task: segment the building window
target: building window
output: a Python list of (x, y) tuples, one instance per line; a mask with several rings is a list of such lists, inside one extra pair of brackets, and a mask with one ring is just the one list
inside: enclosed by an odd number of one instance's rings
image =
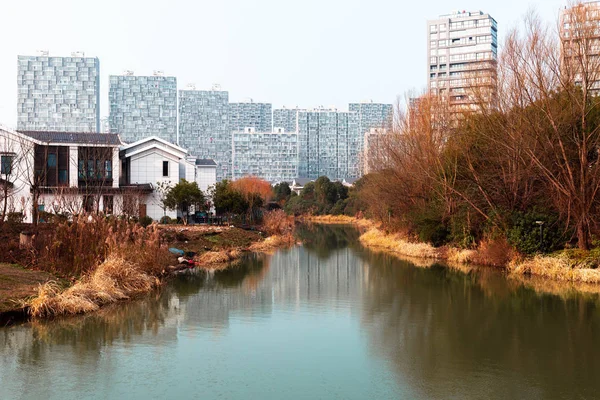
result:
[(56, 154), (51, 154), (53, 153), (49, 154), (48, 153), (47, 166), (50, 168), (55, 168), (57, 165), (57, 161)]
[(110, 215), (113, 214), (113, 208), (114, 200), (112, 195), (106, 195), (104, 196), (103, 197), (103, 211), (106, 215)]
[(112, 179), (112, 163), (110, 160), (106, 160), (105, 163), (105, 170), (106, 178), (108, 179)]
[(79, 160), (78, 163), (78, 178), (80, 179), (84, 179), (85, 177), (85, 164), (84, 160)]
[(169, 162), (167, 161), (163, 161), (163, 177), (168, 177), (169, 175)]
[(2, 154), (0, 163), (1, 165), (1, 174), (6, 175), (10, 175), (12, 172), (12, 166), (14, 158), (14, 156), (10, 155), (3, 155)]
[(68, 171), (65, 169), (60, 169), (58, 173), (58, 179), (60, 184), (66, 184), (68, 180)]

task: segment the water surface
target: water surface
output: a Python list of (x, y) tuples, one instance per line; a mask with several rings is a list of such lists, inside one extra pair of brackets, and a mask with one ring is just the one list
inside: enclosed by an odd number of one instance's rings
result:
[(121, 304), (96, 314), (50, 322), (30, 323), (0, 330), (0, 399), (159, 399), (163, 398), (242, 399), (465, 399), (498, 398), (591, 399), (600, 397), (600, 301), (596, 295), (546, 296), (488, 269), (464, 273), (439, 266), (425, 267), (362, 249), (354, 228), (317, 226), (299, 230), (303, 245), (268, 256), (250, 256), (239, 266), (229, 271), (178, 278), (163, 291), (140, 301)]

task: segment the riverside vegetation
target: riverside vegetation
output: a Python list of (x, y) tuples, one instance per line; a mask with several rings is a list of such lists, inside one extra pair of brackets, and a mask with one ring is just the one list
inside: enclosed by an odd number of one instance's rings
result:
[(369, 219), (376, 227), (361, 237), (364, 244), (408, 255), (437, 258), (502, 267), (514, 274), (532, 275), (566, 281), (600, 283), (600, 99), (595, 88), (600, 78), (600, 58), (588, 56), (597, 43), (596, 23), (582, 5), (570, 10), (570, 37), (559, 38), (550, 25), (544, 25), (534, 13), (527, 15), (523, 26), (510, 30), (497, 61), (498, 76), (494, 78), (465, 74), (465, 79), (473, 79), (473, 88), (467, 95), (475, 104), (474, 109), (462, 109), (440, 97), (428, 94), (413, 100), (407, 110), (398, 109), (393, 122), (369, 144), (368, 172), (349, 190), (322, 177), (307, 185), (299, 196), (292, 195), (287, 199), (286, 210), (293, 215), (342, 215)]
[[(17, 222), (5, 222), (0, 228), (3, 235), (2, 262), (22, 264), (26, 270), (6, 265), (2, 270), (2, 282), (10, 282), (3, 294), (12, 299), (13, 306), (7, 305), (0, 312), (27, 309), (32, 317), (37, 318), (84, 313), (97, 310), (104, 305), (131, 298), (158, 288), (176, 270), (172, 266), (176, 258), (168, 249), (172, 246), (194, 254), (195, 267), (212, 271), (225, 268), (248, 252), (269, 252), (278, 247), (293, 244), (294, 219), (281, 210), (265, 211), (263, 205), (270, 201), (270, 193), (254, 191), (270, 184), (250, 177), (251, 185), (244, 186), (239, 182), (235, 185), (226, 181), (218, 184), (211, 196), (218, 214), (226, 214), (230, 224), (246, 224), (244, 229), (233, 226), (196, 226), (173, 224), (165, 218), (162, 224), (126, 216), (116, 218), (90, 214), (76, 215), (58, 222), (39, 224), (33, 227)], [(194, 204), (193, 199), (199, 199), (206, 205), (206, 198), (187, 182), (182, 182), (176, 196), (167, 193), (165, 197), (167, 205), (181, 211)], [(25, 250), (19, 246), (19, 232), (33, 228), (35, 232)], [(30, 283), (43, 281), (33, 296)], [(33, 278), (15, 272), (27, 270), (38, 275)]]

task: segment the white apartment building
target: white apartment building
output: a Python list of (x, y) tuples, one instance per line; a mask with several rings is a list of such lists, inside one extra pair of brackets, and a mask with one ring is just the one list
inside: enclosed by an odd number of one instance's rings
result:
[(428, 88), (432, 94), (440, 95), (448, 99), (451, 105), (455, 106), (455, 110), (476, 111), (480, 106), (482, 101), (488, 103), (493, 101), (495, 90), (497, 71), (497, 22), (489, 15), (481, 11), (471, 12), (462, 11), (452, 13), (427, 22), (428, 52)]
[(562, 74), (577, 85), (589, 90), (591, 94), (596, 95), (600, 94), (600, 1), (592, 1), (579, 3), (561, 10), (559, 27), (561, 44)]

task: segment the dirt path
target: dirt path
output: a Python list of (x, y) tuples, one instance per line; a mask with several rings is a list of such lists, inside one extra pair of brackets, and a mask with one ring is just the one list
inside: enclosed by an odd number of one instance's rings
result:
[(27, 298), (36, 294), (37, 290), (39, 284), (44, 283), (55, 278), (51, 274), (39, 271), (27, 270), (19, 266), (8, 264), (0, 264), (0, 314), (6, 312), (18, 310), (20, 308), (19, 301)]

